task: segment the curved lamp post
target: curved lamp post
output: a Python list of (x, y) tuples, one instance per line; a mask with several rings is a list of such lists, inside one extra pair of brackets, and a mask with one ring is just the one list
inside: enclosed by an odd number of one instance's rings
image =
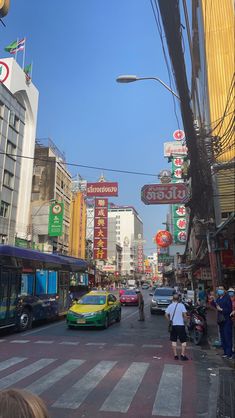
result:
[(117, 77), (116, 80), (119, 83), (129, 83), (142, 80), (153, 80), (157, 81), (161, 84), (169, 91), (179, 100), (180, 100), (180, 97), (167, 85), (160, 79), (157, 77), (139, 77), (135, 75), (121, 75)]

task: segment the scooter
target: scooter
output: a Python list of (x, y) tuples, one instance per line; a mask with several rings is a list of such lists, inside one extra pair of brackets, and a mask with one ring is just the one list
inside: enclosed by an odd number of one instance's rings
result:
[(205, 307), (198, 305), (192, 305), (192, 303), (188, 302), (184, 304), (187, 310), (189, 319), (188, 330), (190, 339), (193, 341), (195, 345), (199, 345), (207, 331), (206, 314), (206, 307)]

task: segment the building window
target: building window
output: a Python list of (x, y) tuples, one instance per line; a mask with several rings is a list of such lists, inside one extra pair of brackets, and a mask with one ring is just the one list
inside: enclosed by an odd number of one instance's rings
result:
[(0, 118), (2, 118), (3, 120), (4, 116), (4, 106), (3, 102), (0, 101)]
[(6, 202), (2, 201), (1, 200), (0, 209), (0, 215), (1, 217), (8, 218), (9, 214), (9, 212), (10, 204)]
[(16, 151), (16, 147), (12, 142), (8, 141), (7, 142), (7, 154), (9, 154), (8, 156), (14, 159), (15, 159)]
[(14, 175), (8, 171), (6, 170), (4, 171), (4, 175), (3, 182), (4, 186), (8, 187), (12, 189), (13, 187), (13, 183)]
[(13, 128), (18, 132), (19, 130), (19, 124), (20, 120), (19, 119), (15, 114), (14, 112), (10, 112), (10, 118), (9, 125)]

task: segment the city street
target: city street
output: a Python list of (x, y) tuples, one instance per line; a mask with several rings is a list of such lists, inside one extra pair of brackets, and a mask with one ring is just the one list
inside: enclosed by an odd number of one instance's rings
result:
[(153, 416), (162, 417), (168, 416), (186, 418), (197, 417), (196, 413), (206, 413), (209, 400), (213, 402), (213, 375), (211, 390), (208, 397), (208, 389), (213, 368), (209, 363), (214, 361), (207, 348), (203, 350), (199, 347), (190, 347), (188, 354), (189, 362), (174, 361), (172, 354), (167, 329), (167, 324), (163, 315), (149, 315), (149, 290), (144, 291), (146, 322), (138, 322), (138, 311), (136, 307), (122, 307), (122, 322), (113, 324), (106, 330), (86, 329), (68, 330), (64, 320), (35, 327), (26, 333), (4, 334), (0, 336), (1, 357), (0, 366), (0, 389), (11, 387), (26, 388), (41, 396), (48, 406), (52, 417), (82, 417), (107, 418), (124, 416), (128, 417), (145, 418)]

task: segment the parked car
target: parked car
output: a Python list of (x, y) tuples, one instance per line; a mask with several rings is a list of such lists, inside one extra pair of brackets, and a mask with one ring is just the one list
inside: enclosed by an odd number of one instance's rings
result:
[(120, 303), (123, 305), (133, 305), (138, 306), (138, 300), (136, 292), (133, 290), (125, 290), (125, 292), (121, 295), (120, 299)]
[(165, 312), (166, 309), (171, 302), (172, 300), (173, 294), (177, 293), (176, 292), (174, 288), (166, 287), (163, 287), (155, 289), (154, 293), (150, 293), (150, 296), (152, 296), (152, 299), (150, 303), (150, 310), (151, 314), (159, 312)]
[(92, 326), (108, 328), (108, 327), (112, 321), (120, 322), (121, 318), (121, 304), (114, 295), (108, 292), (100, 291), (91, 291), (85, 295), (80, 299), (72, 305), (68, 312), (67, 317), (67, 324), (69, 328)]

